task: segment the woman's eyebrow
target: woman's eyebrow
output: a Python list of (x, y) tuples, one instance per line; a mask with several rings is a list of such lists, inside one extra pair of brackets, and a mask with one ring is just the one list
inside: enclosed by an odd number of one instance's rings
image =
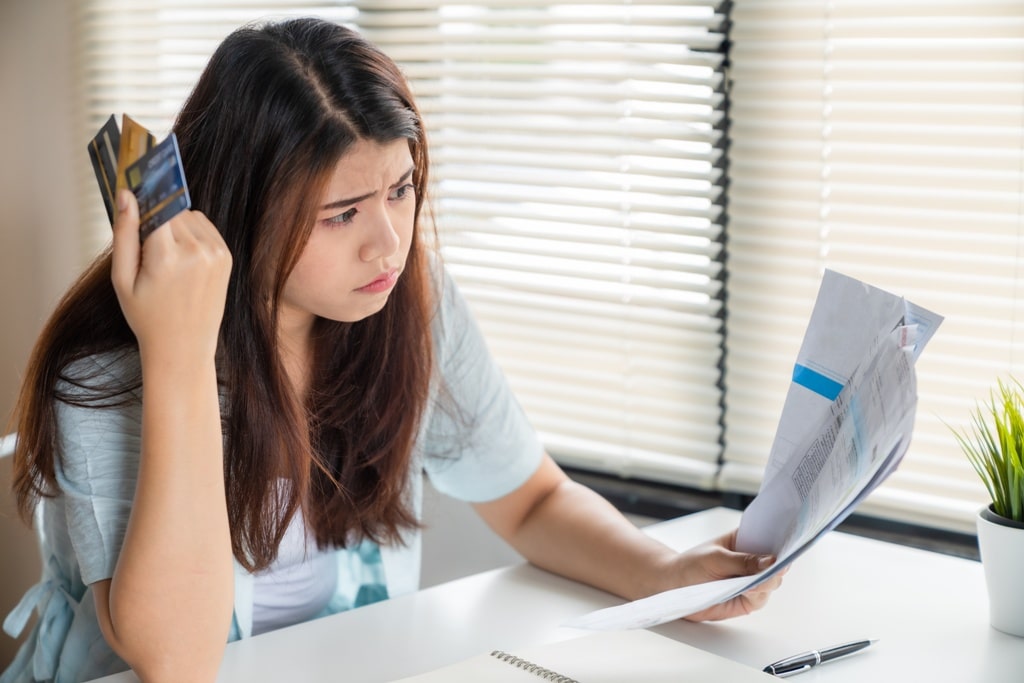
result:
[[(336, 200), (322, 206), (320, 210), (329, 210), (351, 205), (372, 197), (376, 195), (377, 191), (373, 191), (354, 197)], [(397, 181), (390, 186), (392, 188), (402, 184), (410, 179), (416, 167), (411, 166)]]

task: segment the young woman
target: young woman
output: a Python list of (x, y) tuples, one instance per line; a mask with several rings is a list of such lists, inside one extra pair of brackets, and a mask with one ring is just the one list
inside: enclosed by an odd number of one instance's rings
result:
[[(130, 192), (119, 195), (112, 247), (95, 261), (58, 306), (36, 345), (17, 410), (16, 494), (25, 517), (36, 515), (47, 559), (43, 578), (6, 622), (7, 631), (19, 632), (34, 607), (42, 617), (1, 683), (37, 680), (78, 681), (132, 667), (144, 681), (212, 681), (226, 642), (415, 590), (418, 572), (421, 480), (424, 471), (441, 491), (468, 501), (500, 536), (538, 566), (631, 599), (683, 585), (754, 572), (771, 560), (734, 551), (730, 535), (680, 555), (644, 536), (600, 497), (569, 480), (545, 453), (490, 357), (464, 303), (420, 232), (429, 165), (424, 128), (407, 85), (394, 63), (353, 31), (311, 18), (238, 30), (218, 48), (174, 124), (194, 205), (140, 242), (138, 208)], [(762, 606), (779, 579), (691, 618), (718, 619), (745, 613)]]

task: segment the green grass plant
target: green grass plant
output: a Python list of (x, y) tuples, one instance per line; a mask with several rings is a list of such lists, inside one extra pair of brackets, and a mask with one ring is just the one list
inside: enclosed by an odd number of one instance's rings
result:
[(1020, 522), (1024, 522), (1024, 387), (1019, 380), (1013, 379), (1009, 382), (997, 381), (997, 387), (991, 391), (989, 401), (980, 405), (972, 412), (970, 429), (952, 430), (963, 451), (987, 489), (991, 498), (993, 510), (997, 515)]

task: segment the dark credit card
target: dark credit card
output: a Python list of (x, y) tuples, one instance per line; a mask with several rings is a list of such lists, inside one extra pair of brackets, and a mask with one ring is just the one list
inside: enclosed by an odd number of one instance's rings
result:
[(120, 142), (120, 133), (115, 118), (112, 114), (89, 144), (88, 151), (107, 213), (109, 220), (113, 224), (116, 211), (115, 193)]

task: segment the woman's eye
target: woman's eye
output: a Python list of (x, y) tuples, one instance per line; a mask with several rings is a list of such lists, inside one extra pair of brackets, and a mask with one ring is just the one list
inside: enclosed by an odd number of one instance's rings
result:
[(415, 187), (411, 184), (405, 184), (395, 189), (389, 197), (392, 200), (399, 200), (404, 199), (413, 194)]
[(346, 224), (351, 222), (357, 213), (357, 209), (353, 208), (341, 214), (332, 217), (325, 220), (326, 224), (335, 225)]

